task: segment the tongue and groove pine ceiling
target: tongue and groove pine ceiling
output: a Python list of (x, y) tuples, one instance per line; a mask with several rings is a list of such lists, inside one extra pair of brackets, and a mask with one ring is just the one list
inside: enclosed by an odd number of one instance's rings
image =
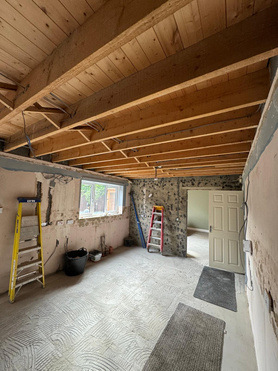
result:
[(129, 178), (154, 178), (155, 168), (158, 177), (238, 174), (242, 173), (270, 87), (268, 64), (270, 58), (278, 54), (278, 1), (270, 0), (49, 0), (0, 0), (0, 138), (5, 141), (4, 151), (9, 152), (28, 145), (31, 157), (47, 158), (56, 163), (67, 161), (68, 165)]

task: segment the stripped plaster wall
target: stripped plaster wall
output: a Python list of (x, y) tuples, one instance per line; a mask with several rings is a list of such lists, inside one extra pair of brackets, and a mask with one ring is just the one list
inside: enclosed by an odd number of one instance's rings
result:
[[(278, 230), (277, 226), (278, 204), (278, 82), (278, 59), (276, 58), (271, 64), (276, 75), (270, 96), (265, 108), (258, 132), (256, 137), (244, 172), (245, 196), (248, 207), (248, 216), (246, 238), (252, 242), (253, 248), (253, 255), (246, 253), (247, 289), (250, 315), (254, 338), (258, 367), (259, 371), (273, 371), (278, 369)], [(265, 297), (267, 292), (271, 294), (273, 301), (273, 307), (270, 313), (265, 302)]]
[[(41, 187), (42, 203), (42, 222), (45, 222), (49, 217), (49, 225), (42, 228), (42, 232), (44, 253), (44, 260), (46, 261), (55, 248), (56, 239), (59, 240), (59, 244), (54, 255), (51, 258), (45, 267), (45, 273), (50, 274), (62, 269), (64, 264), (64, 245), (68, 236), (69, 242), (69, 249), (76, 249), (84, 247), (90, 250), (99, 248), (100, 244), (100, 236), (105, 234), (106, 240), (106, 244), (113, 246), (113, 248), (123, 245), (123, 239), (129, 234), (129, 200), (124, 208), (124, 215), (78, 220), (80, 185), (80, 178), (62, 177), (56, 177), (52, 175), (38, 172), (6, 170), (0, 167), (0, 206), (4, 209), (0, 216), (0, 293), (7, 291), (8, 287), (13, 245), (15, 219), (17, 211), (17, 197), (21, 196), (32, 197), (36, 196)], [(67, 220), (73, 220), (73, 224), (66, 224)], [(58, 225), (56, 221), (62, 221), (63, 225)], [(65, 181), (70, 181), (66, 185)]]
[[(145, 240), (147, 240), (152, 210), (153, 205), (160, 205), (164, 206), (164, 245), (163, 250), (165, 255), (177, 255), (182, 257), (186, 257), (187, 247), (187, 190), (192, 189), (216, 189), (237, 190), (241, 190), (241, 185), (238, 180), (239, 176), (233, 176), (190, 177), (182, 178), (160, 178), (157, 182), (152, 179), (134, 180), (131, 189), (134, 193), (134, 197)], [(130, 235), (134, 238), (136, 245), (141, 245), (140, 239), (133, 207), (131, 204), (130, 219)]]

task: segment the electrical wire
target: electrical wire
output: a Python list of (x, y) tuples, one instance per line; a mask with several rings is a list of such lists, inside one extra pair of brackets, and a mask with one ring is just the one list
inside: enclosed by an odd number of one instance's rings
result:
[(44, 264), (44, 266), (47, 264), (50, 259), (54, 254), (56, 250), (59, 245), (59, 240), (56, 239), (56, 243), (55, 247), (53, 251)]
[[(249, 192), (249, 188), (250, 182), (249, 175), (248, 173), (247, 181), (246, 194), (246, 198), (243, 204), (245, 217), (243, 223), (243, 224), (239, 232), (239, 239), (240, 237), (241, 233), (244, 229), (244, 240), (246, 240), (246, 236), (248, 223), (248, 217), (249, 211), (248, 202)], [(250, 288), (248, 285), (248, 281), (246, 281), (246, 287), (250, 290), (248, 291), (252, 291), (254, 290), (252, 282), (251, 272), (250, 267), (250, 261), (249, 264), (249, 272), (251, 284), (252, 284)], [(241, 263), (242, 265), (241, 253), (240, 256)]]
[(244, 228), (244, 239), (246, 239), (247, 226), (248, 222), (248, 214), (249, 212), (248, 203), (249, 187), (250, 183), (249, 174), (247, 180), (248, 181), (247, 185), (246, 194), (246, 199), (243, 204), (246, 210), (246, 218), (245, 216), (243, 224), (239, 232), (239, 236)]
[(22, 114), (24, 126), (24, 132), (27, 142), (29, 149), (32, 154), (34, 158), (36, 158), (34, 150), (33, 150), (29, 136), (27, 135), (26, 128), (26, 123), (25, 118), (24, 111), (22, 111)]
[(122, 143), (122, 142), (123, 141), (118, 138), (111, 138), (112, 140), (119, 144)]
[(94, 126), (92, 127), (95, 127), (97, 131), (103, 131), (104, 129), (104, 127), (97, 121), (90, 121), (90, 124)]
[(48, 103), (54, 107), (60, 110), (71, 117), (71, 115), (65, 110), (61, 107), (57, 105), (49, 99), (46, 97), (42, 98)]
[(86, 124), (86, 125), (95, 130), (98, 132), (100, 132), (100, 131), (93, 123), (89, 122), (87, 123)]
[(7, 79), (11, 81), (18, 86), (19, 86), (24, 89), (25, 92), (27, 89), (27, 87), (25, 87), (19, 83), (15, 80), (10, 77), (9, 77), (3, 73), (1, 71), (0, 74), (1, 75)]
[(57, 95), (51, 92), (50, 93), (51, 96), (59, 101), (63, 104), (68, 108), (70, 109), (71, 107)]
[(52, 180), (57, 181), (62, 184), (66, 184), (70, 183), (73, 179), (74, 178), (70, 176), (66, 176), (61, 174), (52, 174), (42, 173), (43, 177), (47, 180)]

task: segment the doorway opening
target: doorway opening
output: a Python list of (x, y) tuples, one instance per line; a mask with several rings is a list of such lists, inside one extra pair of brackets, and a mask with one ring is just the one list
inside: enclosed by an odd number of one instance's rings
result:
[(188, 257), (197, 258), (202, 260), (203, 265), (208, 265), (209, 261), (209, 190), (188, 190), (187, 193), (187, 253)]

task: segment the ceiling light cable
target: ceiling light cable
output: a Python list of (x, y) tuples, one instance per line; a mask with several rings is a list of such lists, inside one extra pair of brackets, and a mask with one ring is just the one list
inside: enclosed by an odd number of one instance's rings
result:
[(34, 150), (33, 150), (29, 136), (27, 135), (26, 128), (26, 123), (25, 118), (24, 111), (22, 111), (22, 114), (24, 126), (24, 132), (27, 142), (29, 149), (32, 154), (34, 158), (36, 158)]
[(50, 91), (50, 95), (55, 99), (56, 99), (66, 106), (66, 107), (70, 109), (71, 107), (63, 100), (57, 95), (51, 92)]
[(57, 105), (48, 98), (46, 97), (42, 98), (48, 103), (56, 108), (60, 110), (71, 117), (71, 115), (65, 110), (61, 107)]

